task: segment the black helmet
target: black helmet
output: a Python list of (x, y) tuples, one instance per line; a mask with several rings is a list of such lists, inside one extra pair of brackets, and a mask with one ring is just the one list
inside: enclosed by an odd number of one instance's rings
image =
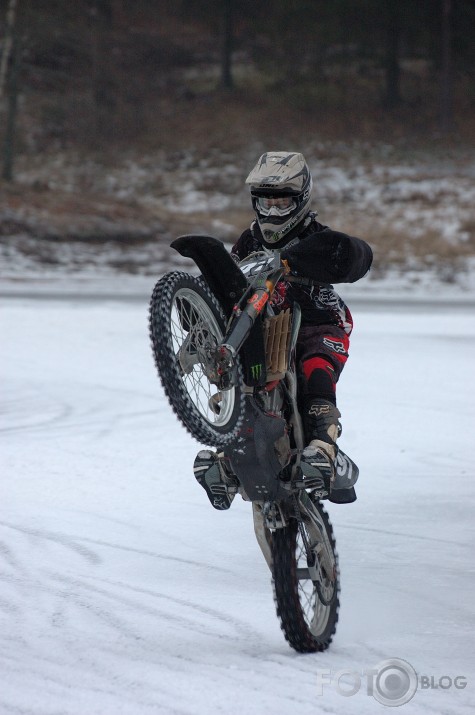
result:
[(270, 249), (281, 249), (290, 239), (289, 234), (305, 217), (309, 209), (312, 187), (312, 179), (309, 168), (302, 154), (293, 152), (268, 152), (262, 155), (246, 180), (246, 184), (250, 185), (252, 202), (262, 234), (263, 244)]

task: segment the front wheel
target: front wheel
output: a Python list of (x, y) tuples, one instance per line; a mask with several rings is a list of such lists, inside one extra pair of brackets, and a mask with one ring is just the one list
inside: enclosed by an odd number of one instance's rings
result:
[(339, 576), (338, 561), (332, 527), (327, 514), (318, 501), (313, 505), (317, 522), (324, 531), (327, 538), (327, 559), (322, 559), (322, 539), (311, 520), (305, 520), (304, 525), (307, 541), (310, 546), (317, 569), (309, 570), (306, 549), (296, 519), (292, 517), (287, 527), (273, 531), (272, 538), (273, 588), (277, 612), (286, 639), (295, 650), (302, 653), (321, 651), (327, 649), (336, 630), (339, 607)]
[[(177, 416), (190, 433), (202, 444), (219, 447), (227, 445), (238, 436), (244, 414), (244, 396), (239, 386), (224, 391), (219, 391), (208, 377), (210, 373), (207, 356), (223, 340), (225, 329), (225, 317), (219, 304), (205, 283), (201, 280), (182, 272), (173, 272), (165, 275), (155, 286), (150, 303), (149, 320), (150, 335), (156, 366), (168, 399)], [(237, 367), (240, 376), (239, 363)]]

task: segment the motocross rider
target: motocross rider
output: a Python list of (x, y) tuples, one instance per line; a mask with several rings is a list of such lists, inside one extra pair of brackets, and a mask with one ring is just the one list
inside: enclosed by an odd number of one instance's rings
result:
[[(291, 307), (295, 301), (301, 307), (302, 321), (297, 341), (296, 354), (299, 378), (299, 408), (303, 418), (304, 435), (307, 445), (302, 454), (302, 461), (326, 463), (326, 472), (334, 476), (338, 449), (336, 441), (341, 432), (340, 415), (336, 402), (336, 384), (348, 358), (349, 340), (353, 325), (351, 313), (333, 287), (334, 283), (355, 282), (367, 274), (372, 262), (372, 250), (365, 241), (331, 229), (317, 221), (317, 213), (310, 210), (312, 179), (308, 165), (301, 153), (277, 151), (263, 153), (247, 178), (256, 219), (233, 246), (231, 256), (239, 262), (255, 251), (278, 252), (286, 270), (282, 280), (278, 282), (273, 293), (271, 304), (276, 313)], [(221, 480), (216, 454), (203, 449), (197, 455), (194, 465), (195, 477), (206, 491), (212, 505), (217, 509), (229, 509), (232, 499)], [(331, 488), (329, 500), (338, 504), (355, 501), (354, 489)]]
[(351, 312), (333, 288), (333, 283), (352, 283), (363, 277), (369, 270), (372, 262), (372, 250), (365, 241), (331, 229), (317, 221), (317, 212), (311, 211), (312, 177), (302, 153), (278, 151), (263, 153), (245, 181), (250, 188), (252, 205), (257, 217), (232, 248), (232, 255), (238, 262), (254, 251), (266, 249), (278, 252), (288, 272), (277, 285), (272, 300), (272, 306), (276, 312), (291, 307), (295, 300), (302, 309), (302, 323), (297, 342), (297, 360), (300, 380), (299, 393), (307, 447), (303, 454), (303, 458), (313, 458), (316, 453), (333, 464), (337, 454), (337, 438), (341, 432), (340, 415), (336, 402), (336, 384), (348, 358), (349, 340), (353, 325)]

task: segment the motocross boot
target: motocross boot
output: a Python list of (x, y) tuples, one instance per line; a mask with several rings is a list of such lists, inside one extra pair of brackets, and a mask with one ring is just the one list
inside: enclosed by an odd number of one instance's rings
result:
[(304, 410), (304, 430), (307, 441), (307, 445), (302, 454), (302, 470), (305, 474), (308, 469), (305, 465), (319, 470), (329, 486), (329, 500), (335, 503), (350, 503), (356, 500), (355, 488), (334, 489), (333, 485), (335, 481), (338, 452), (336, 441), (342, 430), (340, 420), (341, 414), (336, 405), (326, 399), (313, 397), (307, 399)]
[(339, 421), (341, 414), (337, 407), (331, 402), (322, 398), (312, 398), (307, 399), (304, 410), (304, 431), (307, 442), (307, 446), (306, 450), (319, 449), (323, 452), (329, 462), (333, 464), (339, 451), (336, 442), (341, 433), (341, 424)]
[(230, 507), (235, 495), (238, 490), (238, 482), (232, 475), (228, 474), (224, 466), (224, 453), (218, 454), (209, 450), (201, 450), (197, 455), (194, 462), (194, 471), (195, 477), (200, 485), (204, 488), (209, 499), (213, 507), (218, 510), (226, 510)]

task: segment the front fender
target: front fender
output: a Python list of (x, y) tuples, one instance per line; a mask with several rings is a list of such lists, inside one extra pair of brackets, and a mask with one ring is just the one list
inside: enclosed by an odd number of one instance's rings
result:
[[(182, 255), (190, 258), (196, 263), (209, 287), (219, 302), (227, 318), (231, 316), (234, 307), (249, 286), (248, 279), (231, 257), (221, 241), (213, 237), (202, 235), (184, 235), (173, 241), (170, 245)], [(244, 374), (244, 381), (249, 386), (264, 385), (266, 381), (266, 364), (261, 317), (252, 326), (249, 336), (240, 351)]]
[(182, 256), (189, 257), (196, 263), (209, 287), (220, 303), (227, 317), (229, 317), (234, 306), (248, 287), (249, 283), (246, 277), (231, 257), (221, 241), (210, 236), (202, 235), (185, 235), (178, 238), (171, 243), (171, 247), (178, 251)]

